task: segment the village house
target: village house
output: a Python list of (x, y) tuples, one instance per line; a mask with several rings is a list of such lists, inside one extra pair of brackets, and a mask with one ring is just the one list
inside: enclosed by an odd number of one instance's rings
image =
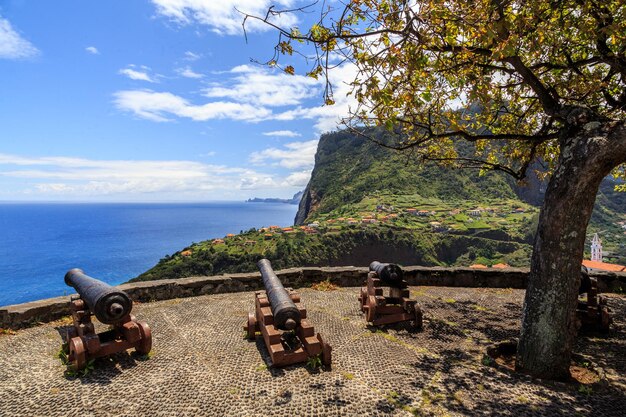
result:
[(225, 243), (224, 239), (216, 238), (218, 239), (215, 239), (211, 242), (215, 245), (223, 244)]
[(369, 217), (365, 217), (367, 218), (362, 218), (362, 223), (365, 224), (373, 224), (377, 223), (377, 220), (373, 218)]
[(501, 269), (509, 268), (510, 266), (508, 264), (504, 263), (499, 263), (492, 265), (492, 268)]
[(390, 205), (380, 204), (378, 206), (377, 204), (376, 210), (379, 212), (390, 212), (394, 210), (394, 207)]
[(434, 222), (430, 222), (431, 230), (436, 232), (440, 232), (448, 230), (447, 229), (447, 227), (441, 223), (440, 222), (432, 221)]
[(468, 210), (468, 214), (475, 217), (480, 217), (482, 212), (483, 211), (479, 208), (474, 209)]
[(185, 250), (181, 252), (181, 256), (187, 257), (192, 255), (192, 250)]
[[(427, 210), (419, 210), (417, 213), (417, 215), (422, 217), (432, 215), (430, 214), (432, 213)], [(433, 214), (435, 213), (433, 212), (432, 212)]]

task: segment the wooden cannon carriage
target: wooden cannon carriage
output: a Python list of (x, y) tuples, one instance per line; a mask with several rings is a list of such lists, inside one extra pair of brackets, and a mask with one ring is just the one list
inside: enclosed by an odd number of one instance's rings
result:
[[(416, 328), (421, 328), (423, 319), (422, 311), (416, 300), (411, 300), (407, 282), (403, 279), (403, 270), (396, 264), (384, 264), (376, 261), (371, 263), (366, 286), (361, 288), (359, 299), (361, 311), (365, 313), (366, 321), (376, 326), (408, 321), (412, 322)], [(389, 292), (387, 296), (384, 295), (384, 287), (389, 287)]]
[(610, 309), (607, 304), (607, 300), (605, 296), (599, 295), (597, 279), (589, 276), (585, 267), (583, 267), (581, 275), (581, 284), (579, 290), (579, 295), (586, 294), (586, 300), (579, 299), (577, 306), (576, 313), (580, 325), (583, 329), (598, 330), (602, 332), (608, 332), (612, 319), (612, 314)]
[[(65, 276), (66, 284), (76, 289), (78, 296), (70, 301), (70, 308), (73, 320), (73, 327), (69, 328), (67, 334), (67, 344), (68, 366), (74, 370), (81, 370), (92, 359), (113, 354), (133, 348), (140, 354), (147, 354), (151, 349), (152, 340), (150, 327), (144, 322), (136, 320), (130, 313), (132, 309), (132, 302), (128, 295), (103, 282), (88, 276), (81, 269), (72, 269)], [(110, 330), (97, 334), (91, 319), (92, 314), (96, 316), (100, 322), (110, 325)]]
[(300, 296), (291, 289), (286, 290), (272, 269), (270, 261), (266, 259), (261, 259), (258, 264), (266, 291), (255, 292), (255, 313), (249, 313), (247, 324), (243, 325), (249, 340), (254, 340), (257, 332), (260, 332), (271, 359), (271, 365), (278, 367), (304, 362), (311, 358), (319, 357), (323, 365), (330, 366), (332, 347), (324, 341), (319, 333), (315, 334), (314, 327), (308, 322), (306, 310), (300, 302)]

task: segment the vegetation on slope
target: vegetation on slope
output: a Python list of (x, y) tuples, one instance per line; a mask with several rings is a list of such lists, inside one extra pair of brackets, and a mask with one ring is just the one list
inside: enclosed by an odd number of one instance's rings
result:
[[(258, 260), (263, 257), (270, 259), (276, 269), (300, 266), (365, 265), (375, 259), (403, 264), (468, 266), (474, 263), (489, 265), (504, 263), (514, 266), (528, 266), (534, 232), (537, 225), (539, 210), (536, 204), (542, 200), (542, 182), (536, 181), (528, 188), (522, 189), (502, 173), (481, 174), (472, 170), (452, 170), (433, 165), (420, 164), (409, 154), (398, 153), (344, 131), (322, 135), (311, 180), (305, 191), (296, 220), (299, 224), (292, 228), (264, 227), (233, 236), (196, 243), (160, 260), (157, 265), (134, 280), (145, 280), (254, 271)], [(601, 187), (589, 232), (601, 232), (605, 247), (612, 255), (606, 260), (626, 264), (624, 231), (617, 222), (625, 219), (626, 193), (615, 193), (611, 181), (605, 181)], [(391, 140), (385, 130), (373, 131), (380, 141)]]

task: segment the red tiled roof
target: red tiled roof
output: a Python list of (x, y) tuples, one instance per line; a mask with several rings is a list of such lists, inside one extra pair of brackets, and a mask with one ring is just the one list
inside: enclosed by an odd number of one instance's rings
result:
[(474, 264), (470, 266), (470, 268), (479, 269), (484, 269), (488, 268), (487, 266), (480, 264)]
[(619, 272), (626, 272), (626, 266), (620, 265), (601, 262), (599, 261), (583, 260), (582, 264), (586, 267), (592, 269), (596, 269), (608, 271)]
[(491, 268), (496, 268), (501, 269), (510, 267), (508, 266), (510, 265), (503, 263), (499, 263), (491, 266), (493, 267)]

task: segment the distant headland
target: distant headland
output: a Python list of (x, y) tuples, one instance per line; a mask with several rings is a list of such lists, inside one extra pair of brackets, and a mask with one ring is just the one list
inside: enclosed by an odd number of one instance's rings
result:
[(246, 200), (246, 202), (251, 203), (282, 203), (289, 204), (298, 205), (303, 195), (303, 191), (298, 191), (291, 199), (271, 198), (257, 198), (257, 197)]

